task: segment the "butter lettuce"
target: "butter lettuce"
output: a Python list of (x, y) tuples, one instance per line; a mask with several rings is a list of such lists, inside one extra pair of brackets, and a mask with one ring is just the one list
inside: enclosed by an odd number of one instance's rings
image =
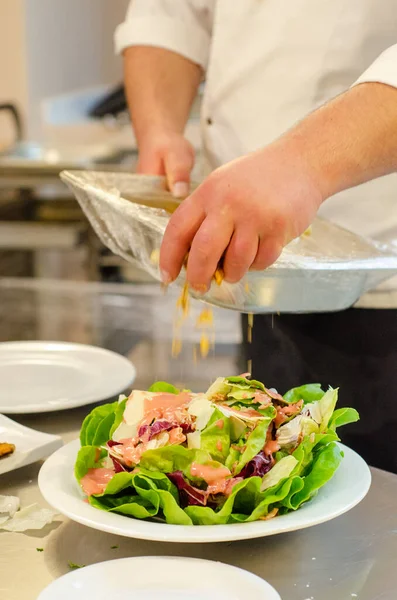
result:
[(298, 464), (298, 460), (294, 456), (290, 455), (283, 458), (278, 462), (274, 466), (262, 479), (261, 488), (261, 492), (269, 488), (273, 487), (278, 484), (284, 479), (289, 478), (292, 473), (296, 468)]
[(358, 411), (352, 408), (342, 408), (334, 411), (334, 412), (329, 422), (329, 429), (335, 431), (338, 427), (357, 422), (360, 419)]
[(342, 452), (337, 444), (331, 444), (319, 453), (314, 462), (306, 477), (294, 474), (297, 462), (292, 456), (287, 457), (263, 478), (257, 477), (248, 478), (235, 485), (231, 493), (219, 510), (209, 506), (188, 506), (182, 509), (179, 503), (177, 489), (164, 474), (139, 469), (136, 473), (122, 473), (115, 476), (102, 495), (89, 497), (90, 504), (100, 509), (143, 519), (158, 517), (171, 524), (190, 525), (213, 525), (254, 521), (264, 517), (272, 510), (276, 508), (282, 513), (291, 510), (296, 510), (304, 503), (316, 495), (318, 491), (333, 475), (342, 460)]
[(331, 388), (317, 401), (304, 405), (305, 413), (308, 413), (313, 420), (319, 425), (321, 431), (326, 430), (335, 408), (338, 397), (338, 390)]
[(82, 446), (79, 451), (76, 460), (74, 472), (76, 478), (79, 482), (87, 473), (89, 469), (93, 468), (97, 468), (102, 466), (102, 461), (106, 454), (105, 450), (101, 450), (94, 446)]
[(110, 438), (110, 431), (114, 422), (118, 402), (112, 402), (114, 403), (105, 404), (94, 408), (88, 416), (84, 419), (80, 434), (80, 441), (82, 446), (91, 445), (99, 446), (106, 443)]
[(245, 448), (243, 452), (239, 454), (239, 458), (236, 466), (234, 470), (234, 474), (238, 474), (248, 462), (249, 462), (262, 450), (265, 445), (269, 426), (275, 415), (271, 414), (266, 418), (260, 420), (253, 431), (249, 435), (244, 444)]
[(158, 381), (160, 382), (156, 382), (149, 388), (148, 392), (160, 393), (164, 393), (179, 394), (180, 392), (181, 391), (174, 386), (173, 385), (166, 382)]
[(153, 450), (148, 450), (143, 453), (139, 466), (148, 471), (152, 472), (171, 473), (178, 471), (183, 472), (186, 476), (192, 479), (190, 469), (193, 462), (201, 464), (206, 464), (214, 461), (210, 454), (200, 449), (189, 449), (177, 444), (173, 446), (166, 446)]
[(315, 402), (319, 400), (323, 397), (325, 393), (322, 389), (321, 384), (307, 384), (302, 386), (294, 388), (285, 393), (283, 397), (286, 402), (291, 403), (295, 403), (301, 400), (306, 404)]
[(201, 431), (200, 442), (200, 449), (203, 451), (209, 453), (213, 460), (214, 460), (224, 463), (230, 451), (231, 437), (231, 428), (230, 419), (217, 409), (215, 409), (206, 427)]

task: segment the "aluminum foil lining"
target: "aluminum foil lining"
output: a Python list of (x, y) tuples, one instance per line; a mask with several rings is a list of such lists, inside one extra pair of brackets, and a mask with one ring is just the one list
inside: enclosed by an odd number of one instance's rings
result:
[[(274, 265), (263, 272), (249, 272), (243, 280), (236, 284), (223, 283), (219, 286), (213, 283), (208, 293), (201, 298), (210, 304), (247, 313), (263, 313), (286, 312), (290, 313), (338, 311), (352, 306), (363, 294), (397, 273), (397, 254), (393, 249), (362, 238), (327, 221), (317, 218), (313, 225), (311, 233), (291, 242)], [(60, 177), (71, 189), (100, 239), (111, 251), (143, 269), (156, 279), (161, 280), (156, 258), (171, 213), (178, 203), (167, 190), (164, 178), (124, 173), (81, 171), (64, 171)], [(186, 278), (182, 272), (176, 283), (182, 285)]]

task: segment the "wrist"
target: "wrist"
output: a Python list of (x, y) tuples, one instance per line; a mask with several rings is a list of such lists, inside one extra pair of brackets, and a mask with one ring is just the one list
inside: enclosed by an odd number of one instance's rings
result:
[(282, 176), (290, 186), (294, 187), (297, 195), (305, 198), (312, 206), (316, 212), (321, 205), (329, 196), (329, 189), (328, 182), (322, 168), (313, 161), (309, 153), (306, 149), (306, 140), (291, 132), (289, 132), (274, 142), (269, 148), (272, 148), (278, 162), (282, 167)]
[(135, 129), (135, 135), (139, 146), (150, 146), (162, 144), (174, 139), (184, 139), (183, 132), (181, 132), (175, 127), (165, 125), (164, 123), (160, 124), (151, 123), (146, 126), (140, 127)]
[(286, 155), (307, 180), (309, 189), (311, 187), (313, 191), (313, 196), (316, 197), (317, 209), (326, 200), (339, 191), (339, 185), (341, 181), (339, 175), (339, 168), (336, 157), (336, 149), (323, 144), (319, 143), (318, 136), (305, 125), (301, 127), (299, 124), (297, 128), (286, 134), (281, 141), (285, 148)]

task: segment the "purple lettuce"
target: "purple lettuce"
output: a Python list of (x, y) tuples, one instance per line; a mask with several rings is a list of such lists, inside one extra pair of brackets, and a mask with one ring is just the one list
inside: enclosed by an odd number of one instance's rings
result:
[[(125, 465), (117, 458), (110, 454), (109, 455), (110, 459), (111, 458), (114, 468), (116, 474), (122, 472), (130, 472), (132, 469), (129, 468)], [(121, 443), (120, 442), (116, 442), (112, 440), (109, 440), (107, 444), (108, 447), (111, 448), (115, 446), (121, 445)]]
[(118, 473), (125, 472), (129, 472), (132, 470), (123, 464), (123, 463), (113, 456), (110, 456), (111, 459), (113, 463), (114, 469), (116, 474)]
[(164, 420), (165, 421), (156, 421), (151, 425), (143, 425), (139, 428), (138, 433), (139, 439), (147, 433), (149, 433), (148, 439), (150, 440), (157, 435), (163, 431), (167, 431), (173, 429), (176, 425)]
[(182, 430), (185, 435), (194, 431), (194, 429), (191, 424), (187, 423), (182, 423), (178, 426), (180, 426)]
[(263, 451), (262, 451), (254, 457), (251, 461), (247, 463), (238, 476), (244, 478), (244, 479), (255, 476), (263, 477), (273, 466), (273, 459), (271, 455), (265, 455)]
[(120, 442), (112, 441), (114, 440), (109, 440), (107, 443), (108, 447), (111, 448), (117, 445), (121, 445), (121, 443)]
[(190, 505), (206, 506), (207, 502), (207, 496), (206, 492), (195, 487), (188, 483), (180, 470), (175, 472), (166, 474), (173, 484), (178, 488), (180, 499), (181, 506), (184, 508)]

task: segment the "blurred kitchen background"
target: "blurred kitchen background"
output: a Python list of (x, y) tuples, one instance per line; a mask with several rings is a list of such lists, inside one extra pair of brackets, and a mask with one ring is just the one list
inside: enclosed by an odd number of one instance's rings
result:
[[(143, 378), (148, 360), (160, 378), (186, 381), (187, 370), (192, 370), (188, 377), (191, 382), (197, 379), (197, 388), (216, 376), (235, 372), (240, 334), (239, 315), (226, 311), (216, 310), (216, 361), (207, 361), (204, 383), (200, 381), (200, 368), (195, 367), (192, 360), (192, 347), (199, 339), (193, 320), (186, 336), (183, 357), (176, 362), (172, 360), (170, 349), (176, 289), (164, 302), (159, 286), (148, 275), (119, 258), (102, 246), (69, 190), (59, 181), (59, 172), (64, 169), (102, 169), (133, 171), (136, 165), (137, 151), (126, 107), (122, 79), (122, 61), (114, 52), (113, 37), (116, 26), (124, 20), (128, 0), (0, 0), (0, 340), (51, 339), (97, 344), (120, 352), (132, 358)], [(192, 109), (186, 135), (196, 148), (199, 157), (199, 118), (200, 96)], [(152, 383), (141, 380), (141, 386)]]
[[(117, 281), (140, 281), (148, 278), (102, 248), (91, 231), (76, 202), (58, 178), (59, 171), (65, 168), (81, 168), (134, 170), (136, 162), (136, 147), (126, 108), (122, 77), (122, 61), (114, 52), (113, 35), (116, 27), (124, 18), (129, 0), (0, 0), (0, 275)], [(199, 138), (198, 127), (199, 98), (192, 112), (187, 135), (197, 148)]]

